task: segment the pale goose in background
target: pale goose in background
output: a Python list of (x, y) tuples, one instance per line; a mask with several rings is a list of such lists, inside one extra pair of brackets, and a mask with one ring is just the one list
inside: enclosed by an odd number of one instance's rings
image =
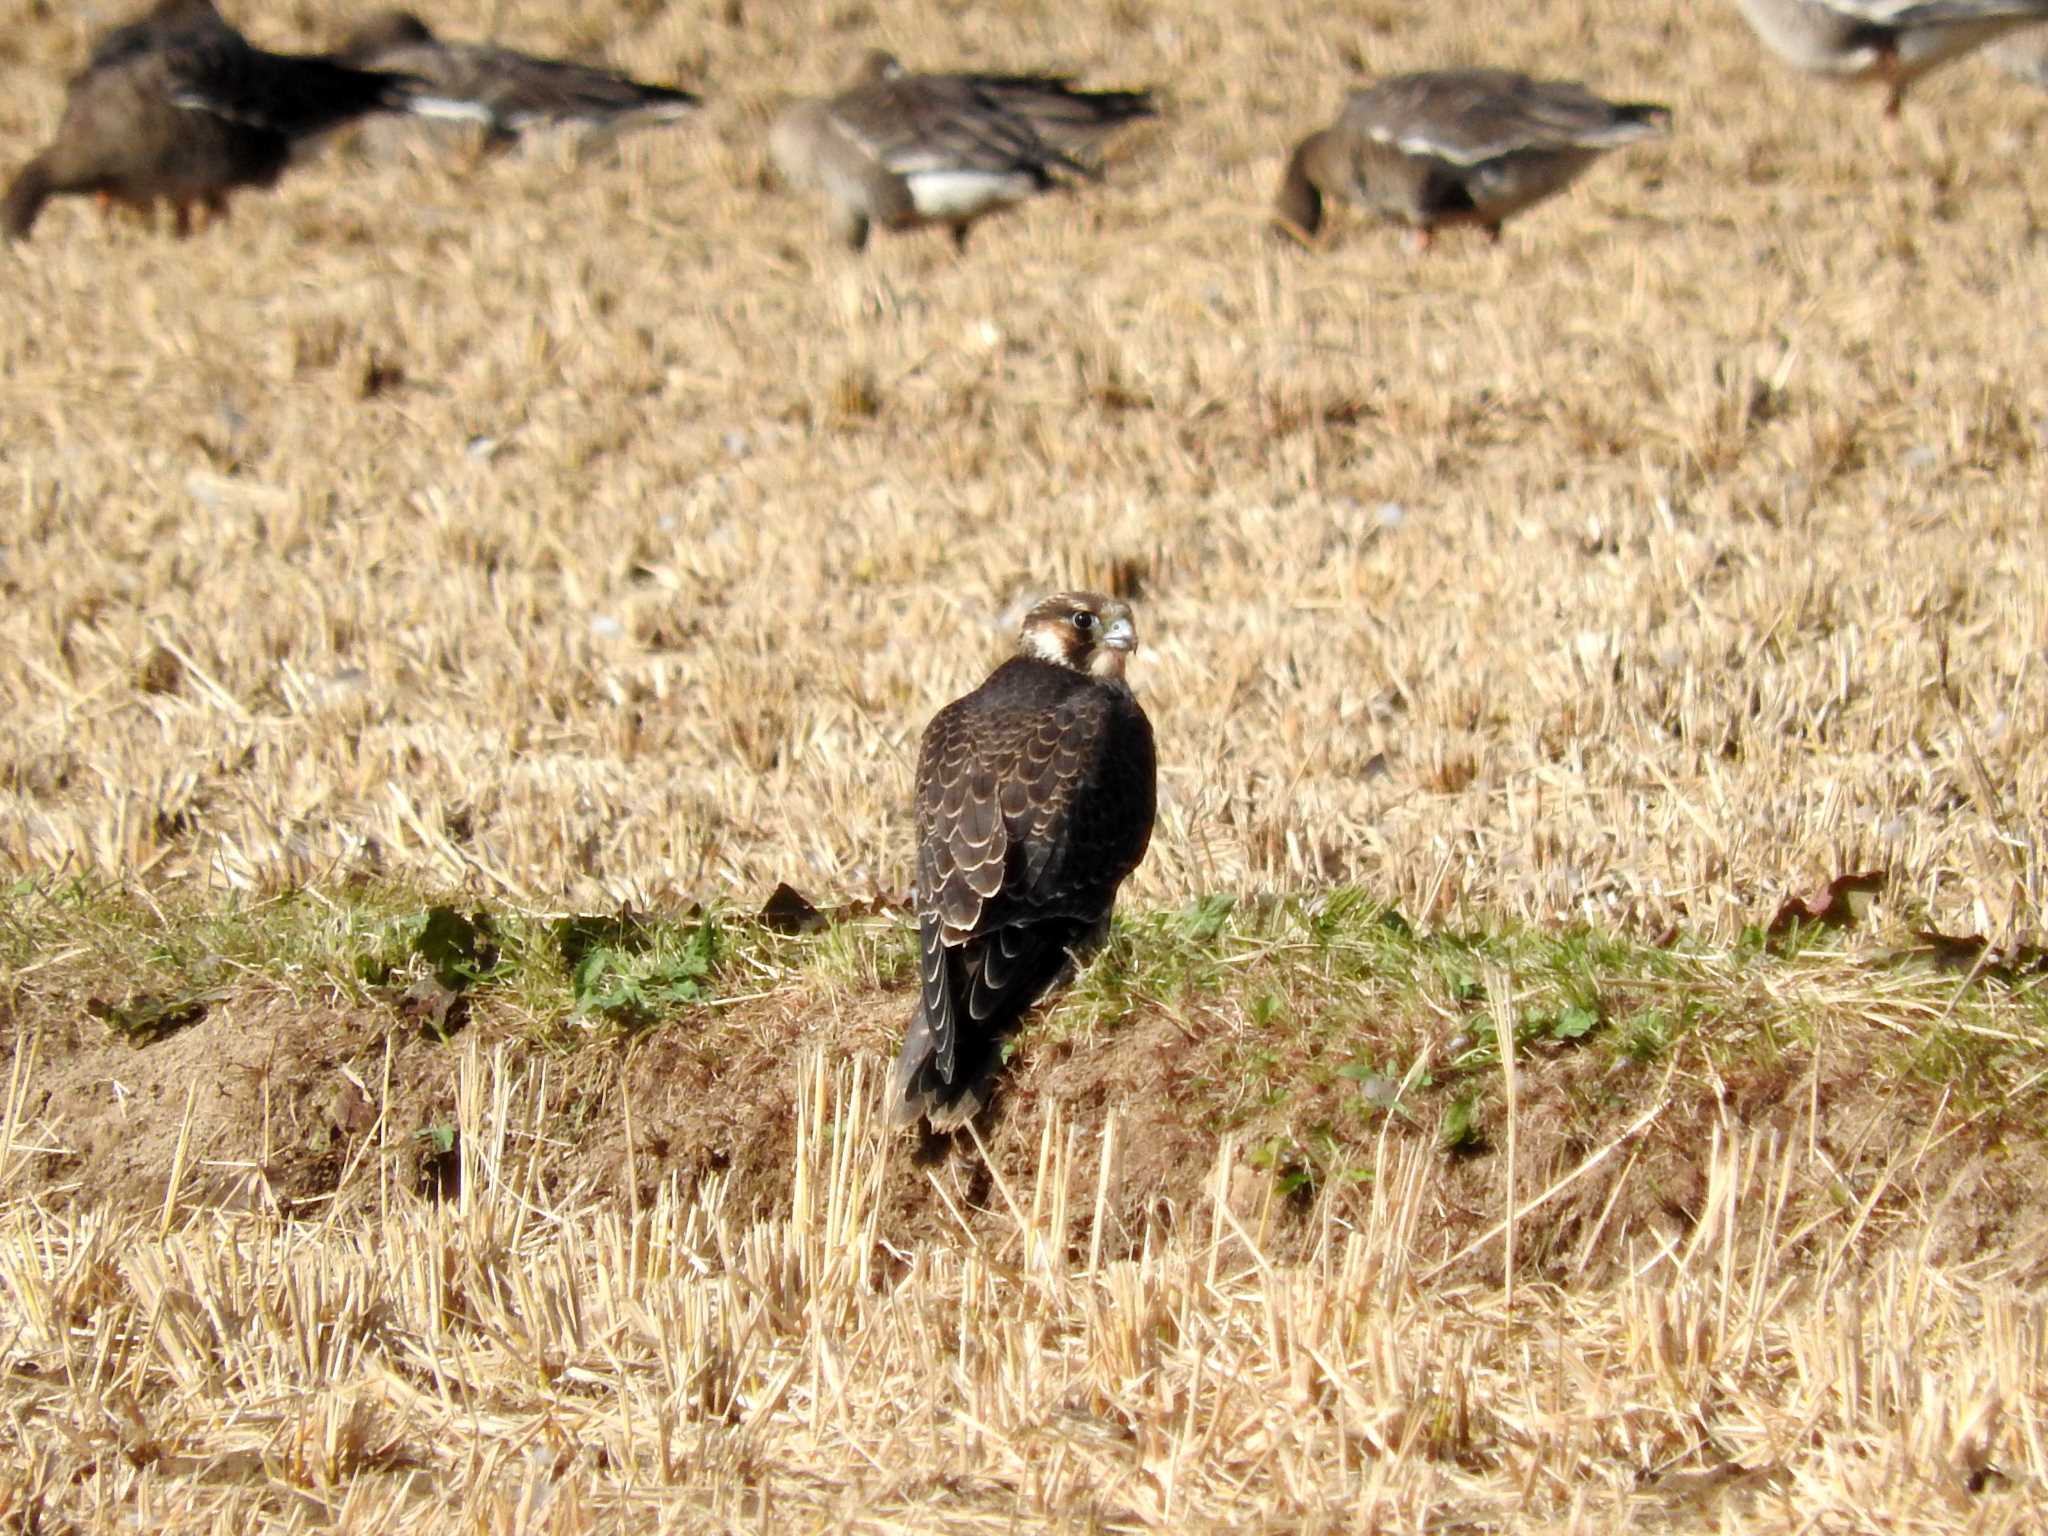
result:
[(2048, 17), (2047, 0), (1848, 0), (1736, 0), (1758, 37), (1786, 63), (1810, 73), (1848, 81), (1877, 80), (1886, 85), (1885, 115), (1897, 116), (1906, 90), (1918, 77), (2011, 31)]
[(490, 45), (441, 41), (416, 15), (389, 10), (367, 20), (351, 33), (336, 56), (352, 66), (393, 71), (417, 77), (439, 96), (472, 103), (487, 114), (487, 135), (494, 146), (506, 145), (529, 128), (576, 125), (609, 134), (636, 123), (667, 122), (683, 117), (699, 105), (699, 98), (686, 90), (636, 81), (620, 73)]
[(2048, 89), (2048, 26), (2036, 26), (2018, 32), (1992, 46), (1989, 56), (2010, 76), (2040, 88)]
[(1288, 164), (1274, 212), (1282, 228), (1313, 245), (1322, 227), (1325, 200), (1332, 197), (1357, 202), (1412, 227), (1416, 249), (1426, 249), (1437, 226), (1476, 223), (1496, 240), (1505, 219), (1562, 190), (1608, 149), (1669, 132), (1672, 114), (1659, 104), (1609, 102), (1573, 82), (1537, 80), (1523, 74), (1491, 69), (1461, 69), (1397, 75), (1350, 94), (1336, 123), (1299, 143)]
[(146, 212), (160, 199), (171, 202), (178, 234), (187, 233), (195, 206), (216, 217), (225, 215), (228, 194), (239, 187), (271, 187), (283, 173), (298, 143), (364, 114), (380, 111), (460, 111), (419, 92), (417, 82), (401, 76), (357, 70), (324, 58), (274, 54), (252, 47), (207, 0), (164, 0), (144, 16), (109, 33), (96, 45), (85, 69), (70, 81), (65, 109), (52, 142), (20, 170), (0, 202), (0, 229), (11, 239), (26, 238), (50, 196), (87, 193)]
[(799, 189), (822, 191), (830, 202), (833, 231), (856, 251), (864, 247), (872, 225), (894, 230), (944, 224), (961, 250), (976, 219), (1059, 185), (1060, 172), (1092, 177), (1099, 173), (1073, 156), (1061, 141), (1095, 138), (1117, 122), (1142, 113), (1128, 100), (1139, 93), (1109, 93), (1120, 105), (1089, 106), (1087, 96), (1046, 78), (907, 73), (888, 55), (872, 54), (852, 86), (832, 98), (798, 100), (778, 116), (769, 133), (770, 156), (784, 179)]
[[(1028, 120), (1043, 139), (1066, 152), (1078, 152), (1096, 148), (1109, 134), (1127, 123), (1159, 115), (1150, 90), (1077, 90), (1069, 76), (999, 75), (966, 72), (930, 73), (920, 78), (971, 91)], [(882, 50), (871, 50), (847, 85), (851, 88), (914, 75), (893, 54)]]

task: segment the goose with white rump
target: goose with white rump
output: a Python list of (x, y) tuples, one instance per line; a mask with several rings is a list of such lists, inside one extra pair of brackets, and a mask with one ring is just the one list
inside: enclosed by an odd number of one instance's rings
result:
[(872, 228), (905, 230), (934, 225), (945, 226), (963, 251), (973, 224), (994, 212), (1067, 184), (1067, 178), (1097, 179), (1100, 172), (1074, 154), (1122, 122), (1154, 112), (1143, 92), (1080, 92), (1058, 77), (918, 73), (905, 70), (891, 55), (872, 53), (846, 89), (831, 97), (798, 100), (778, 115), (769, 134), (769, 155), (783, 179), (795, 188), (824, 194), (834, 234), (855, 251), (864, 248)]
[(1659, 104), (1610, 102), (1578, 84), (1494, 69), (1456, 69), (1396, 75), (1350, 94), (1336, 122), (1298, 143), (1289, 160), (1273, 213), (1280, 230), (1314, 246), (1322, 234), (1326, 199), (1352, 201), (1409, 226), (1416, 250), (1428, 249), (1437, 227), (1473, 223), (1498, 241), (1504, 220), (1562, 191), (1608, 150), (1670, 132), (1671, 112)]

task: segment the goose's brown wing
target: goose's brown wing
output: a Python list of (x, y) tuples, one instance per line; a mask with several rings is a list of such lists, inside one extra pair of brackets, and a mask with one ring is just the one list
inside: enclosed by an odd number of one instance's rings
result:
[(903, 176), (934, 171), (966, 171), (999, 174), (1023, 171), (1042, 176), (1056, 168), (1089, 175), (1088, 168), (1042, 137), (1027, 118), (1006, 110), (972, 89), (961, 77), (901, 75), (844, 92), (830, 102), (833, 124), (889, 171)]
[(1041, 139), (1065, 151), (1088, 149), (1124, 123), (1159, 115), (1157, 106), (1149, 91), (1092, 91), (1076, 89), (1065, 77), (1047, 76), (974, 74), (940, 77), (956, 81), (1004, 111), (1025, 119)]
[(602, 122), (633, 115), (674, 117), (698, 105), (698, 97), (687, 91), (637, 81), (620, 73), (488, 45), (428, 41), (407, 42), (378, 50), (367, 62), (380, 69), (421, 78), (438, 96), (475, 103), (487, 111), (493, 124), (513, 132), (548, 123)]
[(199, 33), (183, 36), (166, 45), (161, 52), (174, 82), (173, 99), (178, 106), (204, 111), (236, 123), (297, 139), (324, 132), (372, 111), (404, 111), (411, 103), (417, 82), (397, 75), (357, 69), (324, 57), (274, 54), (251, 47), (231, 32), (224, 35)]
[(1432, 156), (1467, 167), (1516, 152), (1608, 147), (1664, 131), (1671, 117), (1666, 109), (1647, 103), (1612, 104), (1577, 83), (1539, 80), (1506, 70), (1473, 69), (1437, 71), (1393, 77), (1350, 96), (1343, 120), (1368, 137), (1411, 154)]

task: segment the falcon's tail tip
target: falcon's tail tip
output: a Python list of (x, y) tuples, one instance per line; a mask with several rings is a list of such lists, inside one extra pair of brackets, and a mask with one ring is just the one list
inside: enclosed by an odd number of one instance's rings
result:
[(932, 1133), (943, 1135), (959, 1129), (980, 1113), (987, 1100), (984, 1083), (973, 1081), (946, 1081), (940, 1076), (929, 1038), (915, 1022), (896, 1064), (884, 1108), (884, 1119), (891, 1128), (913, 1127), (921, 1118), (929, 1123)]

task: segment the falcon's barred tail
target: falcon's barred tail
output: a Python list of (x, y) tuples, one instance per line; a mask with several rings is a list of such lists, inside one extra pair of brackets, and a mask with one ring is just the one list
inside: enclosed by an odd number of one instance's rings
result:
[[(957, 1129), (978, 1115), (990, 1099), (1004, 1044), (1021, 1023), (1025, 1009), (1020, 1007), (997, 1029), (976, 1028), (963, 1036), (942, 1026), (935, 1029), (922, 1004), (914, 1014), (894, 1070), (885, 1119), (892, 1126), (910, 1125), (923, 1115), (935, 1133), (943, 1134)], [(940, 1038), (952, 1033), (950, 1071), (940, 1064), (946, 1052)]]
[(895, 1067), (885, 1111), (886, 1121), (893, 1127), (913, 1124), (922, 1116), (931, 1118), (934, 1130), (950, 1130), (970, 1119), (982, 1108), (982, 1097), (943, 1079), (937, 1066), (937, 1036), (921, 1004), (913, 1017)]
[[(923, 922), (920, 933), (920, 1000), (910, 1023), (895, 1068), (886, 1109), (887, 1121), (893, 1125), (907, 1125), (945, 1105), (957, 1060), (957, 1028), (953, 1015), (947, 960), (937, 924)], [(969, 1117), (980, 1108), (978, 1103), (967, 1111)]]
[(941, 942), (936, 924), (926, 925), (921, 937), (921, 996), (896, 1065), (887, 1114), (892, 1124), (910, 1124), (923, 1114), (938, 1133), (952, 1130), (972, 1119), (983, 1107), (1004, 1046), (1031, 1007), (1067, 975), (1085, 950), (1099, 940), (1101, 926), (1059, 920), (1002, 928), (951, 950)]

